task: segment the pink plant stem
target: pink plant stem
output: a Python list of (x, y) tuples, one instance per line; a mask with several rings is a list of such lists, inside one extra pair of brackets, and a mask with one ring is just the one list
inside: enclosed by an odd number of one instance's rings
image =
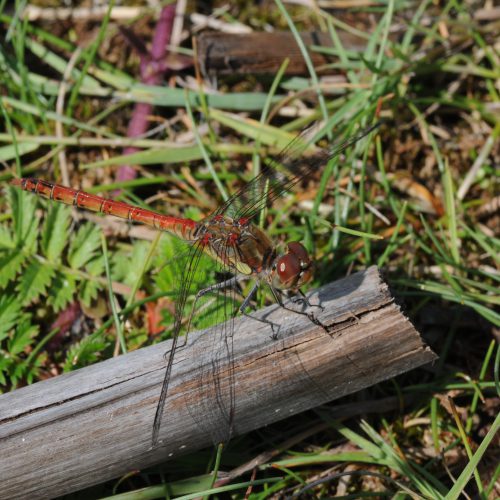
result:
[[(162, 9), (155, 31), (152, 43), (151, 52), (149, 55), (140, 54), (141, 61), (140, 64), (141, 82), (150, 85), (157, 85), (160, 81), (162, 74), (169, 69), (166, 62), (167, 48), (169, 43), (176, 11), (176, 3), (167, 6)], [(148, 116), (152, 113), (153, 107), (150, 103), (136, 103), (128, 126), (127, 137), (137, 137), (142, 135), (147, 131), (148, 125)], [(137, 175), (135, 169), (130, 165), (121, 165), (117, 172), (117, 181), (125, 181), (134, 179)], [(126, 147), (123, 154), (131, 154), (137, 152), (139, 148), (133, 147)]]

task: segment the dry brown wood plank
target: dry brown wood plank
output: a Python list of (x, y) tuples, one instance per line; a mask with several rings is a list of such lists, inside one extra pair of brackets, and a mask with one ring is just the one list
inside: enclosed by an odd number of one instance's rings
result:
[[(200, 67), (205, 75), (244, 74), (275, 74), (286, 57), (290, 59), (285, 74), (294, 75), (308, 75), (309, 73), (303, 57), (292, 33), (288, 32), (260, 32), (236, 34), (213, 32), (208, 31), (200, 34), (197, 39), (197, 59)], [(308, 48), (314, 66), (320, 74), (330, 74), (338, 72), (324, 66), (336, 62), (337, 58), (311, 49), (312, 45), (332, 48), (331, 38), (327, 33), (315, 32), (303, 32), (301, 37)], [(362, 52), (366, 47), (365, 41), (346, 32), (339, 32), (339, 38), (346, 49)]]
[[(207, 331), (191, 333), (185, 346), (177, 351), (160, 436), (160, 446), (151, 450), (152, 425), (165, 367), (164, 353), (169, 350), (169, 341), (148, 347), (63, 375), (0, 396), (0, 447), (3, 458), (0, 462), (1, 498), (49, 498), (90, 486), (138, 468), (142, 468), (211, 444), (210, 433), (226, 425), (210, 390), (211, 361), (209, 355), (214, 336)], [(372, 267), (311, 292), (311, 303), (321, 302), (323, 309), (313, 308), (321, 322), (330, 328), (329, 334), (302, 315), (271, 306), (254, 314), (282, 325), (274, 339), (269, 326), (247, 317), (236, 318), (233, 340), (235, 365), (218, 365), (219, 380), (218, 395), (227, 394), (229, 383), (234, 387), (236, 406), (233, 434), (243, 433), (362, 389), (434, 360), (435, 354), (424, 345), (418, 333), (397, 306), (376, 268)], [(200, 388), (200, 372), (204, 373), (203, 384)]]

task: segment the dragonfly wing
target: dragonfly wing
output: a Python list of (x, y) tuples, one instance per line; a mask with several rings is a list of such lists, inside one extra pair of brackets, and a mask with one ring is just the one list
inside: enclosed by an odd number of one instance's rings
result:
[(276, 157), (266, 164), (258, 175), (232, 196), (218, 209), (216, 213), (229, 215), (235, 219), (246, 218), (250, 219), (267, 206), (272, 204), (274, 200), (290, 190), (297, 184), (315, 173), (330, 160), (340, 155), (348, 148), (370, 133), (374, 129), (378, 127), (380, 122), (362, 130), (358, 133), (344, 140), (340, 140), (327, 150), (317, 150), (308, 156), (303, 156), (309, 145), (301, 134)]
[(238, 310), (237, 291), (232, 284), (225, 288), (213, 289), (207, 296), (207, 302), (212, 310), (212, 317), (216, 323), (203, 340), (203, 349), (204, 355), (200, 356), (196, 389), (197, 394), (196, 399), (199, 403), (199, 407), (192, 407), (191, 413), (199, 428), (211, 437), (212, 442), (216, 445), (228, 442), (234, 431), (234, 422), (236, 409), (235, 386), (235, 365), (233, 349), (234, 318)]
[(167, 418), (170, 393), (174, 399), (180, 395), (176, 389), (170, 390), (170, 380), (176, 352), (184, 346), (184, 339), (178, 340), (180, 335), (189, 331), (209, 328), (208, 332), (198, 336), (188, 336), (189, 353), (194, 353), (196, 360), (188, 363), (194, 370), (195, 381), (192, 394), (186, 392), (181, 403), (187, 413), (193, 419), (203, 435), (208, 435), (215, 444), (228, 441), (232, 433), (235, 409), (234, 382), (234, 361), (232, 341), (233, 335), (233, 319), (237, 313), (239, 305), (235, 280), (231, 280), (231, 286), (225, 287), (217, 286), (220, 282), (231, 278), (229, 271), (224, 265), (216, 262), (204, 253), (201, 240), (193, 243), (188, 253), (170, 261), (160, 272), (157, 280), (161, 288), (175, 287), (175, 317), (172, 331), (173, 341), (173, 349), (166, 354), (167, 366), (153, 428), (153, 443), (158, 444), (162, 420)]
[(256, 212), (264, 208), (266, 194), (273, 185), (285, 184), (289, 180), (291, 171), (287, 173), (279, 167), (291, 159), (298, 159), (310, 145), (307, 139), (309, 129), (307, 129), (299, 134), (284, 148), (280, 152), (275, 158), (268, 161), (261, 170), (260, 174), (255, 177), (230, 197), (216, 212), (220, 214), (223, 213), (235, 219), (241, 217), (241, 213), (248, 209), (255, 203), (263, 201), (264, 205), (254, 211)]
[(216, 282), (202, 291), (197, 302), (195, 315), (204, 317), (204, 324), (198, 326), (210, 326), (209, 332), (203, 336), (201, 352), (204, 354), (199, 357), (198, 373), (196, 390), (197, 394), (196, 399), (199, 403), (199, 408), (193, 407), (191, 413), (199, 428), (210, 436), (214, 444), (227, 443), (234, 431), (234, 425), (236, 408), (235, 385), (235, 365), (233, 347), (234, 321), (242, 301), (239, 289), (239, 280), (223, 262), (229, 262), (231, 250), (227, 247), (227, 255), (220, 249), (222, 253), (220, 261), (216, 262), (212, 261), (212, 267), (215, 271)]
[[(166, 402), (169, 391), (172, 368), (179, 341), (179, 337), (185, 325), (185, 312), (188, 299), (192, 294), (196, 281), (198, 266), (202, 257), (202, 249), (200, 245), (195, 243), (190, 248), (169, 259), (168, 265), (163, 265), (157, 277), (157, 282), (161, 288), (166, 288), (171, 291), (175, 302), (175, 311), (173, 316), (172, 339), (171, 349), (166, 355), (167, 363), (159, 400), (157, 407), (153, 426), (152, 439), (153, 446), (157, 445)], [(168, 248), (168, 254), (176, 253), (177, 240), (167, 236)]]

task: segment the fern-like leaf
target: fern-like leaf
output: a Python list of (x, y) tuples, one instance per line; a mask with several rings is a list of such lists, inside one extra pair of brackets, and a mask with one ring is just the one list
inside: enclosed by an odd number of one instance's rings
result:
[(70, 246), (68, 256), (68, 262), (73, 269), (79, 269), (82, 267), (93, 258), (97, 250), (100, 246), (100, 228), (90, 224), (84, 224), (78, 231)]
[(162, 235), (154, 260), (154, 264), (159, 270), (154, 277), (155, 282), (160, 290), (169, 291), (177, 288), (177, 284), (179, 279), (179, 274), (189, 254), (189, 247), (183, 242), (169, 235)]
[(26, 259), (26, 256), (21, 252), (15, 249), (7, 251), (0, 252), (0, 288), (5, 288), (9, 282), (13, 280), (21, 270), (22, 266)]
[(108, 341), (101, 337), (90, 336), (85, 338), (79, 343), (75, 345), (68, 351), (66, 361), (63, 368), (64, 372), (67, 372), (93, 363), (99, 359), (103, 350), (109, 345)]
[(44, 293), (49, 285), (54, 274), (54, 269), (50, 266), (43, 264), (37, 260), (33, 260), (23, 272), (20, 280), (16, 288), (19, 293), (21, 301), (25, 304), (30, 303)]
[(37, 355), (35, 359), (25, 362), (25, 369), (23, 377), (25, 379), (26, 383), (31, 384), (38, 376), (39, 371), (40, 367), (45, 365), (48, 357), (46, 352), (42, 352)]
[[(7, 381), (6, 374), (10, 378), (9, 374), (12, 370), (12, 368), (15, 363), (14, 359), (6, 354), (0, 349), (0, 386), (7, 386)], [(1, 394), (4, 391), (0, 391)]]
[(55, 312), (58, 312), (64, 308), (72, 299), (76, 289), (76, 282), (74, 277), (70, 275), (64, 274), (58, 271), (57, 270), (51, 282), (50, 293), (48, 299), (48, 303), (53, 307)]
[(12, 234), (8, 227), (3, 225), (0, 225), (0, 249), (10, 249), (14, 247), (14, 243), (13, 241)]
[[(85, 280), (82, 284), (80, 295), (84, 304), (90, 306), (91, 301), (95, 299), (99, 290), (103, 288), (103, 285), (96, 280)], [(87, 264), (86, 269), (89, 274), (93, 276), (99, 276), (103, 274), (104, 270), (104, 260), (102, 256), (100, 256), (95, 258)]]
[(26, 348), (32, 344), (32, 339), (39, 333), (39, 327), (36, 325), (32, 325), (28, 315), (25, 315), (18, 324), (14, 331), (14, 333), (8, 343), (8, 351), (10, 355), (15, 356), (25, 351)]
[(111, 275), (113, 280), (122, 282), (132, 287), (141, 276), (140, 275), (143, 271), (143, 265), (147, 258), (150, 246), (150, 244), (143, 241), (139, 241), (133, 245), (132, 254), (120, 252), (114, 253), (111, 259), (112, 267)]
[(11, 295), (11, 296), (4, 295), (0, 297), (0, 347), (2, 342), (6, 337), (9, 332), (19, 321), (21, 317), (21, 302), (17, 300), (15, 296)]
[(44, 229), (42, 233), (41, 248), (43, 253), (49, 261), (54, 262), (59, 259), (66, 244), (68, 231), (70, 220), (70, 208), (61, 204), (52, 204), (48, 212), (44, 225)]
[(14, 231), (16, 235), (17, 246), (21, 248), (26, 252), (35, 252), (39, 226), (39, 219), (35, 213), (37, 202), (37, 198), (27, 193), (21, 191), (17, 189), (11, 188), (10, 195), (14, 227)]

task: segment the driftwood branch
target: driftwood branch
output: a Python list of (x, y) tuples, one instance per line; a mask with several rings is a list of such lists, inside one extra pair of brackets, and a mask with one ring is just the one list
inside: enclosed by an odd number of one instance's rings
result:
[[(251, 318), (236, 318), (233, 341), (234, 364), (213, 363), (209, 355), (214, 338), (209, 331), (192, 333), (184, 347), (177, 352), (160, 433), (160, 446), (151, 450), (151, 430), (165, 367), (164, 353), (169, 350), (169, 342), (158, 344), (0, 396), (0, 475), (1, 481), (0, 498), (26, 498), (53, 497), (89, 486), (123, 474), (133, 469), (142, 468), (209, 445), (217, 429), (225, 427), (228, 408), (223, 401), (235, 400), (234, 434), (243, 433), (359, 390), (434, 360), (436, 355), (422, 343), (419, 335), (394, 302), (377, 269), (373, 267), (312, 292), (310, 301), (323, 304), (323, 310), (312, 308), (321, 322), (329, 327), (329, 334), (301, 315), (272, 306), (255, 314), (282, 325), (274, 339), (271, 328)], [(216, 390), (210, 390), (214, 365), (218, 374)], [(200, 373), (205, 374), (200, 385)]]
[[(258, 74), (275, 74), (285, 59), (290, 59), (285, 73), (292, 75), (308, 75), (309, 73), (303, 56), (292, 33), (288, 32), (262, 32), (235, 34), (208, 31), (199, 35), (197, 39), (197, 58), (204, 75), (245, 74), (253, 73)], [(332, 39), (327, 33), (315, 32), (300, 33), (302, 39), (308, 48), (314, 66), (319, 74), (334, 74), (340, 72), (327, 67), (338, 60), (334, 57), (311, 49), (315, 46), (332, 48)], [(366, 43), (361, 39), (343, 31), (339, 31), (339, 37), (343, 46), (348, 49), (363, 52), (366, 48)]]

